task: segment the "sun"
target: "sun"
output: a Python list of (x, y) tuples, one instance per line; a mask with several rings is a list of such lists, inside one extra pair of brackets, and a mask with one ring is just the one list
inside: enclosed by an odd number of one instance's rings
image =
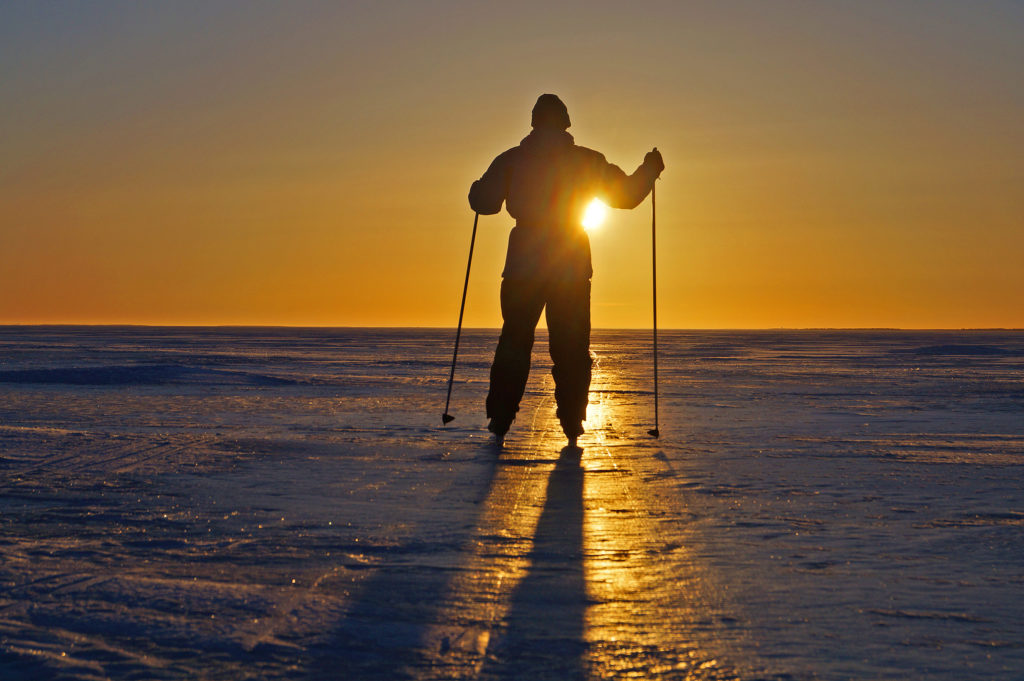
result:
[(608, 207), (599, 199), (595, 198), (590, 203), (585, 210), (582, 222), (584, 229), (588, 231), (592, 231), (598, 228), (604, 221), (608, 213)]

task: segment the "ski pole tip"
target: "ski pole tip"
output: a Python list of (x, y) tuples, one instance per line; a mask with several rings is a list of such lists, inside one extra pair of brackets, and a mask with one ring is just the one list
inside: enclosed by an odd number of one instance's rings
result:
[(450, 415), (447, 412), (442, 415), (442, 421), (445, 425), (449, 423), (454, 420), (455, 417)]

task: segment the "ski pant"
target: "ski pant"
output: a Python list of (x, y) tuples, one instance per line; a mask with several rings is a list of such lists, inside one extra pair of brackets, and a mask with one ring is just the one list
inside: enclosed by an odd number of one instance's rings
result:
[(573, 436), (582, 432), (581, 424), (586, 417), (592, 362), (589, 349), (590, 337), (590, 278), (539, 277), (527, 279), (506, 277), (502, 282), (500, 296), (503, 325), (490, 374), (490, 388), (486, 403), (487, 417), (511, 422), (517, 412), (527, 382), (536, 327), (542, 311), (546, 309), (546, 318), (558, 416), (567, 435)]

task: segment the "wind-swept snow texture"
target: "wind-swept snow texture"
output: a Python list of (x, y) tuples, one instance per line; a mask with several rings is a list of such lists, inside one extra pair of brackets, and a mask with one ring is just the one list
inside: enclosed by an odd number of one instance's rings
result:
[(1024, 663), (1024, 333), (1011, 332), (662, 332), (660, 440), (645, 435), (654, 422), (649, 335), (639, 332), (596, 332), (594, 388), (581, 450), (567, 450), (556, 422), (543, 333), (526, 399), (502, 452), (490, 447), (482, 407), (495, 332), (471, 331), (464, 336), (448, 428), (440, 428), (453, 331), (0, 327), (0, 674), (1, 679), (837, 679), (1021, 679)]

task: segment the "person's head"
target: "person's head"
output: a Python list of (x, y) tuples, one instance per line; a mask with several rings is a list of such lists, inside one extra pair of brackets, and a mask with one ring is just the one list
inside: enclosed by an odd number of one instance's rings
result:
[(550, 128), (564, 131), (571, 125), (566, 106), (555, 94), (541, 94), (532, 110), (531, 124), (533, 128)]

